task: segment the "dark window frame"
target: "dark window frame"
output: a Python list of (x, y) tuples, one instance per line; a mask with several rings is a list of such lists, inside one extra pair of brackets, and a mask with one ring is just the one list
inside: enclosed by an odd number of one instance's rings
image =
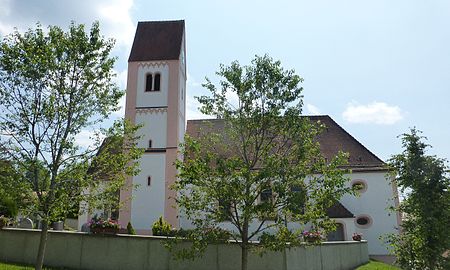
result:
[(147, 179), (147, 186), (149, 186), (150, 188), (151, 184), (151, 179), (152, 181), (151, 176), (148, 176)]
[(155, 75), (153, 79), (154, 80), (153, 83), (153, 91), (160, 91), (161, 89), (161, 74), (159, 73), (155, 73)]
[(152, 92), (153, 90), (153, 75), (152, 73), (148, 73), (147, 72), (146, 77), (145, 92)]

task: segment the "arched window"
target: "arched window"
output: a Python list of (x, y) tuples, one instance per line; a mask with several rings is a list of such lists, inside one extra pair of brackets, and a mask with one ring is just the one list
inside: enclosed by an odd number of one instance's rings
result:
[(152, 91), (152, 86), (153, 78), (152, 74), (147, 74), (146, 77), (146, 86), (145, 91)]
[(154, 88), (153, 91), (160, 91), (160, 79), (161, 75), (159, 74), (155, 74)]
[(147, 185), (150, 186), (151, 186), (151, 176), (148, 176), (147, 179)]
[(328, 233), (327, 237), (327, 241), (343, 241), (345, 240), (345, 236), (344, 225), (341, 223), (336, 223), (336, 229), (333, 231)]
[(152, 148), (152, 140), (149, 140), (148, 144), (148, 148)]

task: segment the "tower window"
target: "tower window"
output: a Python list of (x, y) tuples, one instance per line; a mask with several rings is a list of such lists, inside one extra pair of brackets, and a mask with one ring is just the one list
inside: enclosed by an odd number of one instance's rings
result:
[(148, 176), (147, 179), (147, 185), (150, 186), (151, 186), (151, 176)]
[(155, 74), (154, 85), (154, 89), (152, 90), (156, 91), (160, 91), (160, 79), (161, 75), (159, 74)]
[(152, 148), (152, 140), (149, 140), (148, 144), (148, 148)]
[(147, 74), (146, 77), (146, 86), (145, 91), (153, 91), (152, 88), (153, 78), (152, 74)]
[(272, 189), (265, 189), (267, 190), (263, 190), (260, 195), (260, 199), (261, 203), (263, 203), (270, 202), (272, 199)]

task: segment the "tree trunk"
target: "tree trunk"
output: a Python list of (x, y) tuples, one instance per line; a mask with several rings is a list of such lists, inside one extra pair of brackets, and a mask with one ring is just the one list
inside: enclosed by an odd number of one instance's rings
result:
[(247, 218), (244, 218), (242, 232), (241, 239), (242, 237), (241, 250), (241, 270), (247, 270), (248, 264), (248, 257), (249, 241), (248, 237), (249, 233), (249, 223)]
[(46, 247), (48, 232), (48, 222), (45, 220), (44, 219), (42, 226), (42, 228), (40, 236), (40, 241), (39, 246), (38, 253), (35, 266), (35, 270), (42, 270), (44, 261), (44, 256)]
[(241, 257), (241, 270), (247, 270), (248, 264), (248, 248), (247, 243), (243, 243), (243, 245), (241, 247), (242, 252)]

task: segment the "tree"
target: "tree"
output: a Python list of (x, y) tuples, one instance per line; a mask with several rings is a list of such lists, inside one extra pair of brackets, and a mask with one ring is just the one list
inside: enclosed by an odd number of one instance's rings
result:
[(4, 160), (0, 160), (0, 216), (6, 216), (4, 217), (14, 218), (18, 213), (18, 209), (23, 207), (27, 199), (26, 194), (21, 193), (24, 191), (19, 180), (18, 182), (19, 175), (14, 168), (10, 161)]
[(449, 258), (442, 255), (450, 248), (450, 194), (449, 190), (450, 182), (448, 175), (449, 169), (446, 165), (446, 161), (435, 156), (426, 155), (427, 144), (423, 142), (424, 137), (420, 136), (420, 131), (412, 128), (410, 134), (402, 134), (403, 152), (392, 157), (389, 162), (394, 177), (404, 198), (397, 210), (404, 216), (400, 234), (389, 235), (388, 240), (392, 247), (398, 263), (404, 269), (449, 269), (450, 263)]
[[(116, 59), (109, 56), (115, 41), (105, 39), (100, 35), (99, 24), (95, 22), (87, 34), (83, 25), (77, 25), (72, 22), (67, 32), (56, 26), (50, 26), (46, 33), (40, 24), (22, 34), (17, 31), (5, 37), (0, 43), (0, 122), (2, 158), (9, 160), (19, 174), (23, 189), (27, 189), (32, 195), (31, 208), (26, 210), (36, 214), (42, 219), (42, 227), (36, 265), (36, 269), (42, 269), (47, 238), (49, 222), (65, 217), (80, 201), (84, 201), (97, 208), (99, 200), (102, 205), (117, 199), (117, 193), (127, 175), (136, 174), (136, 164), (131, 161), (138, 159), (140, 151), (136, 149), (135, 139), (132, 135), (136, 128), (130, 126), (127, 122), (119, 121), (111, 128), (103, 131), (108, 139), (106, 144), (102, 144), (99, 132), (92, 147), (84, 148), (77, 145), (74, 137), (86, 128), (97, 126), (108, 117), (111, 112), (117, 110), (118, 101), (124, 93), (115, 85), (113, 67)], [(96, 155), (101, 146), (104, 150), (100, 154)], [(124, 149), (115, 152), (107, 149)], [(96, 171), (88, 170), (94, 166)]]
[[(181, 256), (193, 255), (196, 251), (202, 251), (211, 237), (204, 232), (216, 232), (222, 222), (229, 222), (233, 228), (227, 232), (238, 242), (242, 251), (242, 269), (247, 269), (248, 253), (251, 247), (250, 242), (262, 234), (260, 247), (283, 251), (286, 246), (300, 243), (301, 229), (289, 229), (287, 225), (288, 221), (294, 221), (302, 225), (313, 224), (314, 229), (326, 232), (333, 229), (333, 223), (326, 215), (326, 209), (332, 205), (344, 194), (351, 191), (346, 186), (345, 170), (339, 168), (347, 159), (345, 154), (341, 153), (333, 160), (326, 160), (321, 154), (315, 137), (321, 132), (322, 126), (301, 116), (302, 100), (300, 83), (302, 79), (291, 70), (284, 70), (279, 61), (275, 61), (267, 56), (254, 58), (251, 66), (241, 66), (237, 61), (228, 66), (222, 66), (217, 74), (222, 78), (219, 89), (208, 79), (204, 86), (211, 92), (211, 96), (202, 96), (198, 98), (202, 113), (224, 120), (224, 130), (216, 130), (212, 127), (200, 130), (198, 139), (187, 136), (183, 148), (184, 159), (177, 162), (179, 173), (174, 189), (178, 192), (177, 202), (183, 214), (194, 224), (196, 229), (187, 236), (193, 241), (192, 250), (182, 250)], [(237, 100), (234, 104), (227, 98), (234, 95)], [(216, 235), (225, 235), (219, 231)]]

